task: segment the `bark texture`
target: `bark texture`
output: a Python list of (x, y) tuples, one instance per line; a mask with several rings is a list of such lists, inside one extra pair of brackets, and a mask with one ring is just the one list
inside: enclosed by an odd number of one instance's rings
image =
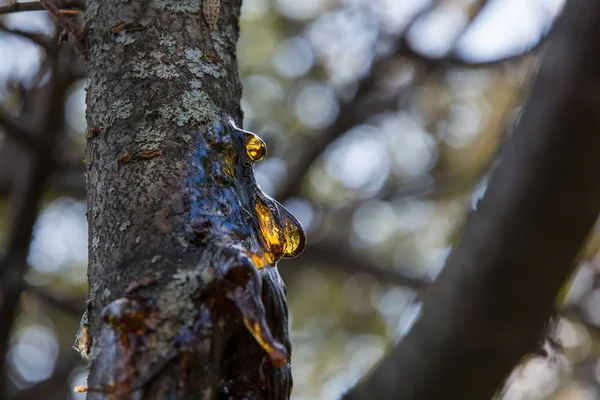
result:
[(530, 95), (513, 137), (502, 152), (499, 165), (492, 174), (487, 191), (468, 221), (460, 242), (451, 254), (444, 271), (426, 294), (421, 316), (409, 333), (372, 374), (345, 396), (345, 400), (366, 399), (490, 399), (521, 358), (537, 349), (543, 338), (560, 289), (572, 271), (573, 262), (588, 233), (592, 229), (600, 211), (600, 170), (598, 166), (598, 150), (600, 146), (600, 56), (596, 48), (600, 40), (600, 2), (570, 0), (552, 35)]
[(275, 266), (279, 258), (298, 254), (304, 243), (304, 235), (296, 220), (275, 201), (265, 196), (255, 184), (252, 163), (260, 159), (261, 141), (250, 133), (234, 128), (229, 119), (240, 120), (240, 86), (235, 58), (241, 0), (225, 0), (204, 4), (197, 0), (89, 0), (86, 5), (89, 75), (87, 98), (88, 141), (86, 163), (88, 171), (89, 271), (88, 311), (83, 319), (76, 347), (90, 360), (89, 399), (104, 398), (109, 394), (117, 398), (162, 399), (288, 399), (292, 384), (285, 289)]

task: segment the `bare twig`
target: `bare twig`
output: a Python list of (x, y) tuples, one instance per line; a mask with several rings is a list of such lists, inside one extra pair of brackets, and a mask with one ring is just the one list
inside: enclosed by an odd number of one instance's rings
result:
[[(43, 11), (46, 9), (41, 2), (37, 1), (27, 2), (19, 2), (15, 1), (0, 7), (0, 15), (5, 14), (18, 12), (37, 11)], [(69, 0), (65, 1), (61, 1), (57, 2), (57, 7), (62, 10), (76, 9), (83, 10), (84, 8), (84, 2), (80, 0)]]
[(19, 2), (15, 1), (13, 2), (9, 2), (9, 4), (0, 7), (0, 14), (5, 14), (18, 12), (35, 11), (43, 11), (44, 9), (40, 2), (34, 1), (36, 2)]
[(73, 34), (78, 42), (85, 46), (85, 35), (84, 31), (80, 28), (67, 17), (63, 14), (57, 5), (51, 0), (40, 0), (40, 2), (45, 9), (50, 13), (57, 23), (57, 24), (63, 28), (69, 33)]
[(49, 39), (45, 35), (33, 32), (30, 32), (14, 29), (9, 28), (0, 23), (0, 32), (2, 32), (18, 36), (27, 39), (41, 47), (46, 50), (50, 47)]

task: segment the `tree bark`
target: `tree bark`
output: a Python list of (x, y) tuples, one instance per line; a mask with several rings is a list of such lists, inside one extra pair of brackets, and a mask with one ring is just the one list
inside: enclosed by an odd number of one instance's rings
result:
[(288, 399), (292, 384), (285, 289), (275, 266), (278, 258), (297, 255), (304, 248), (304, 234), (296, 219), (280, 205), (263, 194), (254, 181), (253, 162), (260, 160), (265, 149), (261, 139), (234, 127), (229, 118), (239, 121), (241, 87), (237, 76), (236, 47), (241, 0), (130, 0), (87, 0), (86, 26), (89, 49), (89, 79), (87, 93), (88, 141), (86, 163), (88, 171), (89, 273), (88, 311), (84, 317), (76, 346), (89, 360), (88, 399), (105, 398), (108, 393), (116, 398), (175, 399)]
[(536, 350), (542, 341), (560, 289), (572, 271), (575, 257), (596, 220), (600, 209), (600, 169), (597, 164), (600, 139), (600, 56), (596, 48), (600, 40), (600, 2), (570, 0), (552, 35), (524, 111), (512, 138), (502, 152), (499, 165), (493, 172), (485, 195), (467, 221), (462, 238), (451, 254), (444, 270), (426, 294), (420, 317), (406, 337), (370, 375), (344, 396), (344, 400), (367, 399), (490, 399), (523, 356)]

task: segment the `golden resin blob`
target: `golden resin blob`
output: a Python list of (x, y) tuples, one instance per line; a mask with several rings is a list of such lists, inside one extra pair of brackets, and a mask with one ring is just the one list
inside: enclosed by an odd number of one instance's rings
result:
[(124, 297), (115, 300), (104, 308), (101, 313), (101, 316), (105, 323), (116, 329), (126, 332), (136, 331), (143, 326), (144, 320), (149, 311), (145, 300), (140, 298)]
[(246, 155), (249, 161), (258, 161), (262, 160), (265, 156), (267, 150), (265, 142), (256, 135), (250, 132), (244, 132), (245, 136), (245, 143)]
[(302, 253), (306, 244), (306, 236), (303, 228), (298, 220), (286, 209), (280, 204), (274, 200), (264, 195), (259, 195), (256, 199), (255, 211), (257, 216), (259, 228), (263, 241), (266, 250), (272, 258), (271, 262), (275, 262), (284, 257), (296, 257)]
[[(306, 244), (306, 235), (302, 226), (298, 220), (286, 209), (281, 204), (267, 196), (257, 187), (255, 191), (255, 211), (263, 249), (247, 253), (257, 268), (262, 268), (268, 265), (272, 265), (284, 257), (298, 257), (303, 251)], [(266, 143), (254, 133), (237, 128), (234, 122), (231, 118), (229, 123), (237, 130), (243, 132), (244, 138), (246, 157), (249, 161), (261, 161), (266, 155)]]

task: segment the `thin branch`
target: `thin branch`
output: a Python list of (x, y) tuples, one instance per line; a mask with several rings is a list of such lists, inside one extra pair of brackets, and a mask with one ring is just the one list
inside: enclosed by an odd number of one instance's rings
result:
[(491, 399), (523, 355), (536, 352), (546, 332), (551, 317), (556, 313), (555, 300), (565, 281), (572, 272), (578, 252), (596, 222), (600, 209), (600, 171), (597, 167), (597, 150), (600, 146), (599, 93), (588, 89), (600, 85), (600, 56), (595, 48), (600, 38), (600, 3), (583, 0), (570, 0), (557, 24), (522, 115), (512, 137), (504, 146), (498, 166), (492, 171), (487, 190), (475, 213), (469, 216), (461, 239), (450, 255), (444, 270), (425, 293), (421, 315), (409, 333), (370, 376), (344, 396), (345, 400), (372, 398), (401, 400), (450, 398), (463, 399)]
[(33, 287), (31, 286), (27, 288), (27, 293), (30, 293), (44, 302), (44, 303), (64, 312), (69, 315), (79, 320), (85, 311), (85, 299), (63, 296), (38, 287)]
[(9, 28), (2, 24), (0, 24), (0, 32), (11, 34), (17, 36), (27, 39), (43, 48), (44, 50), (48, 49), (50, 45), (49, 40), (45, 35), (33, 32), (29, 32), (15, 29)]
[(37, 2), (21, 2), (13, 1), (15, 2), (10, 2), (6, 5), (0, 7), (0, 14), (5, 14), (18, 12), (37, 11), (41, 11), (45, 10), (41, 3), (36, 1)]
[[(39, 11), (43, 11), (47, 9), (39, 1), (25, 2), (19, 2), (15, 1), (0, 7), (0, 15), (5, 14), (18, 12)], [(83, 10), (84, 8), (84, 2), (79, 0), (69, 0), (57, 2), (57, 6), (62, 10), (76, 9)]]
[(284, 261), (287, 262), (307, 264), (312, 263), (324, 263), (345, 273), (362, 273), (371, 275), (383, 283), (388, 283), (420, 290), (432, 283), (423, 279), (410, 277), (401, 273), (398, 269), (394, 270), (377, 266), (363, 256), (359, 255), (348, 246), (342, 243), (322, 242), (316, 242), (308, 245), (301, 258), (294, 260)]
[(61, 11), (57, 5), (55, 4), (53, 0), (40, 0), (40, 2), (43, 6), (50, 14), (54, 18), (58, 25), (65, 29), (68, 33), (72, 33), (77, 40), (77, 41), (85, 46), (85, 32), (74, 23), (65, 15)]

